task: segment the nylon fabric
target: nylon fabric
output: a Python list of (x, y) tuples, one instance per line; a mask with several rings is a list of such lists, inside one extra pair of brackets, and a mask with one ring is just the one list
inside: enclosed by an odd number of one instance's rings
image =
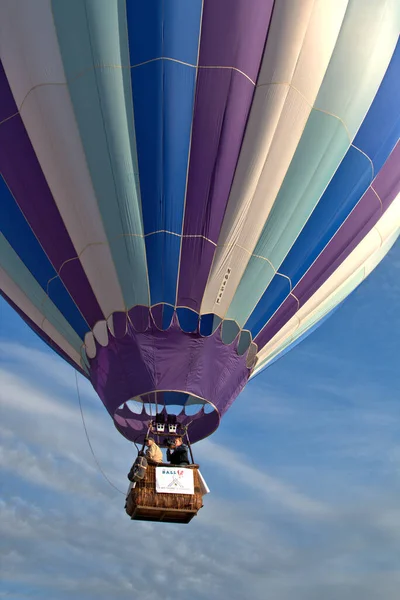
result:
[[(223, 217), (247, 119), (249, 109), (253, 97), (254, 85), (234, 70), (202, 70), (197, 77), (196, 104), (193, 120), (193, 129), (185, 215), (184, 236), (202, 236), (201, 238), (193, 237), (183, 237), (182, 244), (177, 304), (188, 306), (193, 309), (199, 311)], [(200, 265), (198, 269), (193, 270), (192, 264)]]
[(156, 61), (132, 70), (132, 80), (139, 159), (144, 231), (146, 235), (146, 247), (151, 300), (152, 304), (162, 302), (175, 303), (184, 202), (195, 82), (195, 69), (176, 63), (164, 61)]
[(0, 199), (3, 210), (0, 237), (0, 292), (27, 324), (66, 361), (88, 377), (118, 430), (129, 441), (141, 444), (148, 430), (148, 419), (168, 406), (194, 443), (212, 434), (249, 379), (281, 357), (324, 322), (359, 285), (385, 255), (400, 233), (400, 1), (394, 0), (38, 0), (3, 0), (0, 4), (0, 131)]
[[(322, 2), (307, 1), (295, 4), (289, 0), (284, 0), (275, 5), (260, 72), (238, 163), (212, 267), (202, 303), (201, 312), (212, 312), (224, 317), (235, 292), (294, 155), (333, 52), (347, 5), (345, 0), (330, 5), (328, 10), (323, 10)], [(232, 271), (222, 296), (220, 290), (222, 281), (230, 267)], [(317, 42), (321, 52), (316, 57), (315, 48)]]
[[(53, 338), (57, 344), (64, 349), (60, 338), (64, 338), (68, 345), (72, 347), (79, 354), (83, 341), (78, 335), (31, 274), (8, 243), (2, 234), (0, 234), (1, 268), (2, 275), (1, 288), (28, 316), (38, 324), (37, 320), (29, 312), (31, 303), (40, 314), (51, 324), (53, 329), (52, 334), (56, 329), (61, 337)], [(22, 305), (18, 300), (22, 293), (27, 301)], [(44, 326), (39, 325), (48, 333)]]
[(177, 274), (180, 254), (180, 240), (176, 235), (181, 235), (191, 132), (202, 4), (201, 0), (173, 0), (169, 2), (127, 2), (127, 18), (133, 99), (139, 161), (144, 233), (153, 235), (146, 237), (146, 246), (151, 304), (162, 302), (175, 303)]
[[(265, 353), (259, 354), (259, 359), (263, 368), (278, 360), (279, 357), (298, 343), (303, 337), (307, 337), (308, 332), (318, 327), (323, 319), (328, 318), (334, 309), (327, 306), (322, 305), (316, 315), (313, 314), (306, 322), (300, 324), (298, 319), (295, 319), (284, 326), (285, 334), (281, 339), (279, 345), (277, 341), (276, 348), (269, 348), (268, 358), (263, 358)], [(349, 295), (361, 284), (363, 279), (361, 272), (351, 277), (349, 281), (341, 288), (336, 297), (338, 303), (341, 303), (345, 297)]]
[[(61, 343), (68, 349), (68, 353), (63, 350), (54, 340), (56, 338), (61, 336), (54, 329), (51, 338), (43, 329), (30, 318), (27, 313), (20, 309), (18, 305), (12, 301), (2, 289), (0, 289), (0, 294), (3, 298), (16, 312), (20, 317), (47, 345), (50, 348), (87, 379), (87, 374), (79, 361), (80, 358), (73, 348), (66, 346), (64, 339)], [(31, 304), (27, 312), (36, 312), (36, 317), (38, 322), (43, 321), (43, 317)], [(0, 269), (0, 279), (3, 285), (5, 276), (5, 271), (1, 272), (1, 266)], [(29, 305), (25, 297), (25, 307)], [(47, 324), (48, 328), (50, 328), (51, 324)], [(21, 300), (22, 294), (19, 299)]]
[(176, 392), (162, 392), (157, 395), (159, 399), (159, 404), (171, 405), (184, 406), (187, 402), (188, 398), (190, 398), (190, 395), (182, 393)]
[(151, 297), (153, 303), (166, 302), (174, 305), (176, 290), (176, 276), (178, 271), (178, 267), (180, 246), (180, 239), (178, 236), (169, 234), (164, 232), (146, 236), (146, 247), (149, 278)]
[[(9, 24), (1, 31), (1, 53), (9, 84), (22, 120), (50, 190), (86, 275), (104, 315), (124, 308), (124, 303), (87, 166), (69, 94), (54, 25), (50, 2), (43, 0), (32, 2), (28, 0), (4, 0), (0, 5), (0, 22)], [(40, 31), (41, 35), (32, 35), (32, 31)]]
[[(245, 324), (255, 337), (295, 286), (352, 211), (371, 183), (375, 173), (379, 172), (383, 163), (387, 159), (400, 136), (400, 115), (399, 111), (400, 101), (400, 43), (398, 43), (390, 64), (376, 96), (355, 139), (329, 185), (293, 246), (269, 285), (264, 292), (265, 270), (268, 266), (260, 259), (251, 259), (249, 265), (253, 262), (259, 264), (257, 268), (259, 284), (257, 290), (262, 296)], [(242, 281), (235, 297), (235, 301), (244, 295), (244, 281)]]
[(330, 276), (363, 239), (374, 226), (393, 201), (400, 190), (400, 175), (398, 168), (400, 161), (400, 142), (398, 142), (383, 168), (367, 191), (338, 231), (307, 272), (294, 288), (293, 295), (286, 299), (272, 318), (261, 331), (256, 338), (259, 347), (263, 347), (277, 332), (317, 290)]
[[(227, 311), (226, 316), (237, 320), (242, 326), (261, 295), (254, 284), (259, 274), (253, 272), (254, 261), (246, 270), (251, 253), (265, 258), (272, 266), (263, 282), (263, 288), (267, 287), (307, 221), (342, 160), (373, 99), (389, 63), (397, 42), (397, 35), (393, 26), (393, 14), (388, 16), (385, 2), (370, 2), (368, 11), (360, 19), (360, 5), (359, 0), (349, 2), (331, 59), (314, 103), (316, 108), (311, 113), (286, 175), (271, 208), (265, 226), (257, 211), (248, 219), (238, 244), (248, 252), (239, 251), (240, 261), (235, 260), (235, 250), (230, 258), (235, 264), (234, 274), (229, 281), (223, 297), (224, 307), (232, 299), (245, 268), (243, 282), (251, 292), (244, 301), (234, 301)], [(343, 82), (340, 78), (339, 64), (342, 68), (346, 59), (346, 73), (350, 73)], [(363, 44), (354, 46), (354, 38), (363, 38)]]
[[(239, 154), (246, 124), (254, 92), (254, 85), (260, 65), (273, 5), (273, 0), (238, 0), (233, 3), (229, 0), (214, 2), (205, 1), (204, 6), (195, 103), (183, 235), (203, 235), (201, 243), (197, 238), (183, 237), (182, 243), (177, 304), (187, 306), (199, 312), (227, 202)], [(193, 262), (200, 267), (193, 271)]]
[[(66, 319), (82, 339), (89, 327), (44, 252), (8, 189), (3, 179), (0, 176), (0, 203), (2, 207), (0, 218), (1, 231), (8, 243), (18, 256), (21, 262), (31, 273), (33, 277)], [(0, 255), (0, 265), (6, 256)]]
[(105, 0), (86, 0), (85, 4), (78, 0), (53, 0), (52, 5), (55, 26), (71, 99), (90, 174), (124, 300), (124, 305), (128, 308), (137, 304), (149, 305), (149, 297), (146, 258), (142, 221), (135, 134), (133, 118), (129, 55), (126, 21), (125, 3)]
[(273, 357), (269, 355), (261, 361), (259, 360), (250, 378), (251, 380), (264, 371), (278, 360), (282, 358), (291, 350), (293, 349), (322, 325), (330, 318), (343, 303), (342, 301), (329, 312), (322, 317), (320, 321), (312, 325), (301, 335), (290, 341), (281, 349), (277, 352), (273, 353)]
[(131, 59), (135, 59), (131, 63), (132, 67), (145, 62), (167, 58), (188, 63), (189, 65), (197, 66), (198, 42), (202, 12), (202, 0), (193, 0), (189, 2), (185, 0), (171, 0), (160, 2), (156, 0), (149, 0), (145, 2), (138, 0), (127, 0), (126, 5)]
[(2, 121), (0, 128), (0, 170), (10, 192), (33, 231), (54, 269), (79, 308), (88, 325), (92, 326), (98, 320), (102, 319), (103, 315), (77, 255), (74, 247), (56, 206), (20, 116), (15, 113), (15, 104), (3, 70), (0, 68), (0, 114), (4, 118), (4, 107), (10, 110), (13, 117)]
[(263, 348), (259, 354), (259, 360), (260, 366), (268, 363), (279, 355), (285, 348), (317, 323), (322, 317), (330, 312), (340, 303), (356, 288), (384, 257), (399, 237), (400, 229), (400, 197), (399, 195), (376, 225), (330, 277), (323, 284), (318, 290)]

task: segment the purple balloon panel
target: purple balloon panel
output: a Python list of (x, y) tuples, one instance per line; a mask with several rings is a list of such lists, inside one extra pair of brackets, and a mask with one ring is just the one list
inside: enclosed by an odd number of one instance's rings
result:
[(185, 213), (184, 234), (200, 234), (216, 242), (217, 240), (240, 149), (254, 90), (253, 84), (240, 73), (230, 70), (211, 69), (199, 71), (197, 83), (188, 184)]
[(148, 307), (142, 305), (138, 305), (131, 309), (128, 313), (130, 321), (136, 331), (140, 332), (144, 332), (148, 329), (149, 325), (150, 316)]
[(0, 60), (0, 123), (13, 116), (17, 114), (20, 111), (16, 105), (9, 86), (2, 62)]
[[(273, 6), (273, 1), (255, 0), (250, 3), (246, 0), (239, 0), (233, 3), (229, 0), (215, 0), (204, 3), (199, 62), (199, 66), (216, 68), (199, 68), (197, 78), (184, 223), (184, 235), (201, 235), (217, 244), (241, 147), (263, 53)], [(182, 241), (178, 294), (178, 304), (199, 310), (215, 249), (212, 245), (193, 242), (190, 238)], [(193, 264), (202, 266), (200, 274), (193, 269)]]
[[(184, 226), (184, 235), (194, 235), (203, 236), (215, 243), (217, 242), (225, 211), (242, 141), (245, 126), (254, 90), (254, 86), (239, 73), (229, 70), (207, 70), (199, 73), (197, 88), (186, 204)], [(178, 295), (178, 304), (191, 307), (198, 310), (204, 290), (216, 246), (205, 240), (200, 243), (194, 238), (184, 238), (182, 245)], [(200, 265), (201, 273), (193, 269), (193, 265)]]
[(216, 66), (233, 67), (242, 71), (255, 82), (258, 73), (271, 17), (274, 0), (221, 0), (205, 0), (203, 11), (199, 65), (206, 66)]
[[(400, 191), (400, 141), (398, 141), (388, 158), (384, 166), (379, 173), (372, 184), (372, 186), (382, 202), (382, 212), (385, 211)], [(399, 116), (400, 114), (400, 107), (399, 109)]]
[(113, 329), (113, 334), (115, 338), (121, 338), (125, 336), (127, 332), (127, 314), (124, 312), (117, 312), (113, 313), (109, 319), (112, 321)]
[(135, 422), (143, 421), (143, 431), (135, 427), (131, 437), (129, 424), (122, 425), (121, 418), (129, 420), (122, 406), (128, 400), (154, 392), (171, 391), (183, 392), (206, 400), (217, 410), (200, 418), (197, 426), (189, 429), (190, 440), (194, 442), (209, 435), (217, 427), (219, 420), (247, 382), (251, 372), (246, 366), (246, 355), (239, 356), (236, 343), (226, 345), (221, 341), (220, 327), (210, 337), (203, 337), (198, 333), (186, 333), (181, 330), (175, 315), (168, 330), (162, 332), (150, 317), (146, 331), (137, 331), (128, 320), (126, 336), (116, 340), (110, 332), (107, 346), (103, 347), (96, 343), (96, 357), (89, 359), (90, 369), (90, 378), (95, 389), (112, 417), (119, 416), (116, 426), (128, 439), (137, 439), (137, 435), (145, 432), (150, 416), (130, 413)]

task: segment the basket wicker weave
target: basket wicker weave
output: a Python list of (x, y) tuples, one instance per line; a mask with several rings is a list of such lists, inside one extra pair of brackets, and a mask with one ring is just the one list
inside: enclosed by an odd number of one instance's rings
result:
[(203, 506), (198, 469), (198, 465), (190, 465), (186, 468), (193, 470), (194, 484), (194, 494), (156, 493), (155, 479), (156, 469), (155, 465), (149, 464), (146, 471), (146, 475), (144, 479), (136, 483), (127, 500), (126, 511), (132, 519), (149, 520), (172, 522), (189, 522), (192, 517), (196, 515), (199, 509)]

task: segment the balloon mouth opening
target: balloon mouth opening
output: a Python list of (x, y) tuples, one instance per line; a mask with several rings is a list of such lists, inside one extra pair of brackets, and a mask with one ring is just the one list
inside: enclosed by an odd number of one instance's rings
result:
[[(126, 437), (131, 440), (140, 441), (145, 434), (150, 424), (155, 422), (159, 416), (163, 417), (164, 427), (160, 426), (158, 433), (162, 436), (169, 435), (169, 422), (175, 422), (187, 430), (190, 439), (192, 432), (197, 440), (208, 436), (216, 430), (220, 422), (220, 414), (216, 406), (206, 399), (181, 391), (170, 391), (156, 391), (139, 395), (131, 398), (120, 405), (114, 413), (114, 422), (118, 430)], [(197, 429), (201, 425), (203, 435), (197, 436)]]

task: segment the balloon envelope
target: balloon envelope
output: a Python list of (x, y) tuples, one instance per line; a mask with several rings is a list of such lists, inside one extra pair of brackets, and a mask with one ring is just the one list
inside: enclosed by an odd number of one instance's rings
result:
[(0, 102), (1, 291), (5, 299), (50, 346), (91, 381), (120, 432), (129, 440), (142, 440), (150, 415), (173, 409), (188, 426), (191, 442), (211, 434), (246, 382), (313, 330), (359, 285), (389, 250), (399, 234), (400, 148), (400, 9), (397, 0), (316, 0), (212, 0), (126, 1), (3, 0), (0, 7), (1, 39)]

